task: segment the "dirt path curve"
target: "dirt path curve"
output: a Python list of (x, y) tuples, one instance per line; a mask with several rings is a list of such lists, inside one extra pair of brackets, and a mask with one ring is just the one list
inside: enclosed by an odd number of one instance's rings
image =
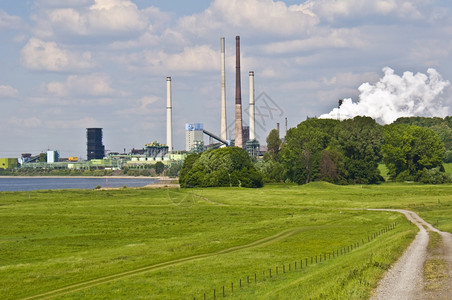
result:
[[(410, 211), (397, 209), (371, 209), (377, 211), (389, 211), (398, 212), (404, 214), (406, 218), (418, 227), (419, 231), (415, 239), (404, 254), (388, 272), (380, 282), (371, 300), (378, 300), (382, 299), (387, 300), (396, 299), (398, 300), (427, 299), (424, 289), (425, 284), (423, 273), (423, 267), (427, 257), (427, 248), (429, 240), (429, 235), (427, 230), (438, 232), (441, 236), (443, 241), (442, 246), (443, 248), (444, 258), (448, 264), (449, 278), (452, 278), (452, 234), (439, 231), (421, 218), (415, 213)], [(449, 294), (449, 287), (445, 287), (445, 294), (439, 299), (451, 299), (452, 295)]]

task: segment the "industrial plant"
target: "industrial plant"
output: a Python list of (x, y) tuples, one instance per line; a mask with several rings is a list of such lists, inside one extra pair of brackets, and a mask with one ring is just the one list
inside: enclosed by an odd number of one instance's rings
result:
[[(14, 158), (0, 159), (0, 168), (8, 169), (20, 166), (24, 168), (56, 168), (79, 169), (101, 168), (110, 169), (120, 169), (124, 167), (138, 167), (153, 164), (159, 161), (165, 164), (182, 161), (190, 153), (197, 153), (214, 148), (234, 146), (244, 149), (252, 156), (257, 157), (261, 155), (260, 144), (256, 139), (255, 128), (255, 114), (254, 71), (249, 71), (249, 126), (243, 126), (242, 109), (240, 51), (240, 37), (236, 36), (235, 100), (235, 138), (228, 137), (227, 128), (226, 99), (225, 44), (225, 37), (220, 38), (221, 90), (221, 102), (220, 133), (216, 134), (205, 129), (203, 123), (185, 123), (185, 150), (175, 151), (173, 147), (173, 131), (172, 112), (173, 106), (171, 77), (166, 77), (166, 144), (162, 144), (156, 141), (147, 144), (141, 149), (133, 149), (126, 154), (125, 148), (123, 153), (106, 151), (103, 142), (103, 128), (86, 128), (87, 160), (82, 160), (78, 157), (60, 158), (58, 151), (52, 150), (34, 155), (25, 152), (18, 161)], [(208, 139), (208, 143), (204, 143), (204, 138)]]

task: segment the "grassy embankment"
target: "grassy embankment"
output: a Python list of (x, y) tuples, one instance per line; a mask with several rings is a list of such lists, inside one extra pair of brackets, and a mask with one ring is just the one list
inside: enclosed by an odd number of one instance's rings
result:
[[(99, 298), (202, 299), (204, 292), (211, 299), (215, 288), (219, 299), (223, 285), (229, 297), (231, 293), (231, 283), (234, 282), (234, 297), (240, 299), (293, 299), (338, 298), (365, 299), (384, 272), (410, 242), (417, 231), (401, 214), (358, 210), (353, 208), (406, 208), (419, 212), (428, 222), (437, 223), (441, 230), (452, 231), (452, 185), (433, 186), (406, 184), (386, 184), (378, 186), (335, 186), (324, 183), (317, 183), (304, 186), (288, 186), (270, 185), (262, 189), (225, 188), (196, 190), (170, 190), (54, 191), (0, 193), (0, 295), (2, 299), (16, 299), (45, 294), (60, 299)], [(321, 254), (327, 254), (357, 243), (361, 246), (344, 255), (301, 269), (294, 270), (294, 262)], [(368, 236), (395, 222), (396, 228), (367, 243)], [(262, 271), (266, 272), (266, 281), (262, 280)], [(246, 282), (247, 275), (252, 283), (248, 287)], [(239, 289), (240, 278), (244, 287)], [(269, 268), (273, 273), (269, 279)], [(257, 283), (253, 283), (256, 272)]]

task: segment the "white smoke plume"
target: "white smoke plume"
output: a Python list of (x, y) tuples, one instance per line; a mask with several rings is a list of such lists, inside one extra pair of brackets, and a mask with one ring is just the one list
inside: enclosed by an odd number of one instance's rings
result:
[(428, 69), (426, 74), (420, 73), (404, 72), (402, 77), (395, 74), (390, 67), (383, 68), (384, 76), (374, 85), (367, 83), (363, 83), (358, 89), (360, 93), (358, 102), (354, 103), (350, 98), (344, 99), (340, 109), (336, 108), (329, 113), (321, 115), (320, 118), (343, 119), (352, 118), (356, 116), (370, 116), (380, 123), (387, 124), (391, 123), (400, 117), (421, 116), (431, 117), (434, 116), (443, 117), (448, 115), (448, 108), (442, 105), (440, 97), (446, 87), (450, 85), (449, 81), (444, 80), (438, 72), (434, 69)]

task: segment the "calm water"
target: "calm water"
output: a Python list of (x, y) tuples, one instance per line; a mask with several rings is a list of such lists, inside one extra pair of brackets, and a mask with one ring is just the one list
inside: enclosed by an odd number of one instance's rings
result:
[(128, 187), (141, 187), (150, 184), (157, 183), (158, 179), (142, 178), (110, 178), (106, 179), (105, 177), (95, 178), (79, 178), (75, 177), (67, 178), (42, 178), (38, 177), (22, 178), (4, 178), (0, 177), (0, 191), (23, 191), (61, 189), (94, 189), (98, 184), (102, 187), (113, 187), (123, 187), (124, 185)]

